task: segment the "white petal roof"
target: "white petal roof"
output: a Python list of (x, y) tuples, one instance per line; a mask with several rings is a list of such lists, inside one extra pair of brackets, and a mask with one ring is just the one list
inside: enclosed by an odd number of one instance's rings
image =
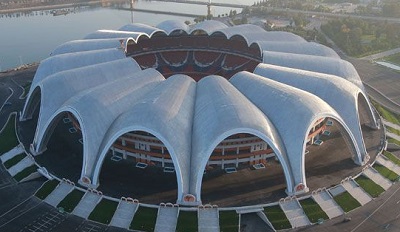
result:
[[(254, 73), (279, 82), (304, 90), (317, 96), (330, 105), (342, 118), (350, 130), (356, 140), (358, 148), (360, 151), (363, 159), (367, 153), (363, 139), (360, 123), (359, 114), (358, 98), (361, 97), (367, 102), (366, 94), (362, 92), (362, 90), (353, 84), (339, 77), (321, 73), (306, 71), (303, 70), (265, 64), (259, 64)], [(371, 105), (365, 106), (370, 109), (369, 114), (370, 122), (375, 122), (375, 116), (372, 112)], [(355, 159), (356, 162), (362, 163), (362, 159)], [(345, 102), (348, 102), (352, 104), (342, 104)]]
[[(269, 118), (278, 131), (283, 141), (289, 160), (295, 183), (306, 183), (304, 167), (304, 153), (308, 134), (311, 128), (318, 119), (329, 117), (335, 119), (344, 126), (347, 132), (349, 131), (342, 119), (332, 107), (315, 95), (288, 85), (283, 84), (255, 74), (247, 72), (241, 72), (231, 78), (230, 82), (240, 91)], [(354, 148), (358, 156), (360, 156), (357, 146)], [(354, 137), (350, 134), (349, 136), (352, 138), (354, 146)]]
[[(195, 107), (195, 113), (193, 123), (191, 169), (192, 173), (191, 178), (191, 192), (200, 193), (201, 183), (206, 164), (215, 148), (221, 142), (229, 136), (239, 133), (248, 133), (258, 136), (270, 145), (281, 162), (285, 173), (287, 184), (292, 186), (292, 176), (290, 170), (287, 166), (289, 162), (288, 158), (278, 132), (274, 126), (265, 115), (231, 84), (224, 78), (220, 76), (209, 76), (201, 79), (197, 86), (197, 93)], [(196, 198), (200, 198), (199, 194)]]
[(336, 58), (340, 58), (338, 54), (334, 50), (330, 48), (314, 42), (298, 41), (283, 41), (278, 39), (274, 41), (266, 41), (266, 40), (254, 42), (259, 46), (262, 51), (268, 51), (288, 53), (295, 54), (299, 54), (319, 56), (329, 57)]
[(130, 37), (134, 39), (136, 41), (142, 36), (148, 37), (148, 35), (144, 33), (140, 32), (123, 31), (115, 30), (99, 30), (97, 31), (92, 33), (86, 36), (85, 39), (104, 39), (121, 38)]
[[(355, 162), (362, 164), (366, 155), (358, 115), (359, 103), (372, 111), (358, 74), (351, 64), (340, 59), (332, 49), (313, 43), (287, 32), (267, 32), (253, 24), (230, 27), (215, 21), (206, 21), (190, 28), (182, 21), (166, 21), (154, 27), (136, 23), (124, 26), (117, 30), (100, 30), (91, 34), (84, 39), (66, 43), (55, 49), (52, 56), (42, 62), (36, 74), (22, 114), (22, 119), (29, 118), (40, 98), (40, 113), (33, 148), (37, 154), (45, 149), (54, 124), (63, 112), (71, 112), (78, 120), (82, 130), (84, 145), (84, 164), (81, 178), (90, 179), (93, 188), (97, 186), (102, 162), (108, 150), (117, 138), (125, 133), (133, 131), (144, 131), (152, 134), (162, 141), (170, 153), (176, 171), (178, 187), (177, 201), (182, 203), (186, 194), (194, 195), (200, 204), (202, 177), (204, 168), (214, 148), (225, 138), (238, 133), (248, 133), (257, 136), (269, 144), (280, 161), (284, 170), (288, 194), (296, 194), (296, 185), (306, 184), (304, 165), (304, 150), (307, 137), (312, 125), (321, 118), (330, 117), (342, 125), (353, 150)], [(197, 83), (188, 76), (180, 74), (173, 75), (165, 80), (161, 74), (153, 69), (142, 70), (136, 62), (124, 53), (128, 39), (137, 44), (139, 38), (150, 38), (160, 33), (166, 37), (183, 33), (188, 35), (197, 30), (205, 31), (209, 36), (223, 36), (229, 39), (243, 39), (253, 50), (255, 45), (261, 50), (260, 65), (252, 72), (239, 72), (228, 81), (220, 76), (212, 75), (204, 78)], [(375, 118), (371, 112), (370, 117), (371, 124), (375, 124)]]
[(121, 48), (121, 44), (120, 40), (124, 40), (124, 38), (112, 38), (110, 39), (94, 39), (76, 40), (67, 42), (57, 47), (51, 54), (53, 56), (67, 53), (71, 53), (89, 51), (106, 49), (117, 48)]
[(169, 35), (173, 32), (176, 31), (184, 31), (187, 33), (190, 27), (183, 22), (178, 20), (168, 20), (158, 24), (156, 27), (164, 31)]
[(352, 64), (346, 61), (341, 59), (328, 57), (324, 57), (312, 55), (296, 54), (280, 52), (265, 51), (263, 54), (263, 63), (293, 68), (300, 69), (334, 75), (344, 78), (349, 81), (353, 83), (357, 86), (363, 89), (363, 85), (359, 76), (357, 72)]
[(192, 26), (189, 31), (189, 34), (191, 34), (199, 30), (202, 31), (206, 32), (209, 36), (210, 35), (214, 32), (228, 27), (227, 25), (219, 21), (213, 20), (208, 20), (201, 22)]

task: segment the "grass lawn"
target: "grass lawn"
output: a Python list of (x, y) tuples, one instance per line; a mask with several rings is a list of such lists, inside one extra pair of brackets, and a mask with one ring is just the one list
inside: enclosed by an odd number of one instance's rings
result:
[(5, 162), (4, 161), (4, 166), (8, 169), (10, 168), (21, 161), (23, 159), (27, 156), (26, 155), (25, 153), (20, 153), (22, 154), (19, 154), (10, 159)]
[(25, 98), (28, 94), (31, 86), (31, 82), (28, 83), (27, 82), (24, 86), (23, 84), (24, 92), (22, 96), (22, 98)]
[(147, 231), (154, 231), (158, 210), (157, 208), (139, 207), (139, 208), (135, 214), (130, 226), (130, 229), (134, 230)]
[(388, 121), (398, 125), (400, 125), (400, 116), (396, 114), (393, 113), (382, 106), (378, 104), (374, 101), (371, 101), (375, 107), (378, 111), (381, 116)]
[(96, 206), (89, 216), (88, 219), (99, 222), (105, 224), (109, 224), (117, 208), (118, 204), (118, 202), (109, 200), (103, 198)]
[(314, 223), (318, 222), (318, 219), (322, 218), (322, 219), (326, 220), (330, 218), (327, 215), (315, 201), (310, 197), (311, 198), (309, 198), (299, 201), (305, 213), (311, 222)]
[(264, 208), (264, 212), (265, 214), (276, 230), (287, 229), (293, 228), (292, 227), (285, 214), (278, 204), (277, 206), (266, 207)]
[(375, 198), (377, 197), (385, 191), (381, 186), (377, 184), (373, 181), (367, 177), (363, 175), (358, 176), (355, 180), (360, 186), (362, 188), (372, 197)]
[(239, 221), (239, 215), (235, 212), (237, 211), (219, 211), (219, 216), (220, 230), (224, 232), (233, 231), (231, 232), (236, 232), (238, 231)]
[(393, 63), (397, 65), (400, 65), (400, 54), (398, 53), (384, 58), (385, 60), (385, 61), (391, 62), (389, 63)]
[(37, 167), (36, 165), (32, 165), (24, 169), (18, 173), (14, 176), (14, 179), (18, 181), (18, 182), (27, 177), (31, 174), (37, 171)]
[(180, 211), (177, 223), (176, 231), (179, 232), (194, 232), (198, 231), (198, 222), (197, 211)]
[(400, 135), (400, 130), (398, 130), (388, 126), (386, 126), (387, 131), (394, 134), (399, 135)]
[(383, 151), (383, 155), (385, 156), (391, 161), (395, 164), (399, 166), (400, 166), (400, 159), (396, 157), (396, 156), (391, 153), (387, 151)]
[(376, 163), (373, 166), (381, 175), (390, 180), (393, 182), (397, 180), (400, 177), (397, 174), (385, 167)]
[(392, 138), (388, 138), (388, 143), (398, 144), (396, 145), (400, 146), (400, 141), (397, 140)]
[(345, 212), (349, 212), (354, 209), (361, 206), (361, 204), (346, 191), (332, 198), (334, 198), (334, 199)]
[(58, 207), (63, 207), (66, 212), (71, 213), (78, 204), (84, 194), (85, 193), (79, 190), (75, 189), (69, 193), (57, 206)]
[(0, 135), (0, 142), (1, 140), (0, 147), (0, 154), (6, 153), (7, 152), (13, 148), (18, 145), (18, 141), (16, 136), (15, 133), (15, 123), (16, 117), (14, 113), (8, 120), (3, 130)]
[(45, 182), (44, 184), (35, 194), (36, 197), (43, 200), (56, 188), (59, 183), (59, 181), (55, 179)]

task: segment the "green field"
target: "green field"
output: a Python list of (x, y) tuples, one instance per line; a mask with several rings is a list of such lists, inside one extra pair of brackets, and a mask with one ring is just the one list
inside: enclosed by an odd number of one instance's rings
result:
[(8, 169), (20, 162), (20, 161), (26, 157), (26, 154), (24, 153), (20, 153), (22, 154), (19, 154), (10, 159), (5, 162), (4, 161), (4, 166)]
[(180, 211), (177, 223), (176, 231), (179, 232), (194, 232), (198, 231), (198, 220), (197, 211)]
[(130, 226), (130, 229), (134, 230), (147, 231), (154, 231), (158, 210), (157, 208), (139, 207), (139, 208), (135, 214)]
[(334, 198), (334, 199), (338, 204), (345, 212), (349, 212), (352, 210), (361, 206), (361, 204), (353, 197), (346, 191), (332, 198)]
[(275, 206), (265, 207), (264, 210), (264, 212), (268, 219), (272, 224), (275, 229), (278, 230), (284, 229), (288, 229), (292, 228), (292, 227), (285, 214), (278, 204)]
[(309, 219), (311, 223), (317, 223), (319, 219), (323, 219), (325, 220), (329, 219), (328, 215), (324, 212), (318, 204), (311, 198), (306, 198), (308, 199), (301, 200), (299, 201), (305, 213)]
[(219, 216), (220, 230), (224, 232), (236, 232), (238, 231), (239, 221), (239, 215), (235, 212), (237, 211), (219, 211)]
[(18, 145), (18, 140), (15, 134), (15, 123), (16, 117), (14, 113), (9, 119), (0, 135), (0, 154), (6, 153), (7, 152), (13, 148)]
[(355, 180), (360, 186), (362, 188), (372, 197), (375, 198), (377, 197), (385, 191), (381, 186), (377, 184), (373, 181), (367, 177), (363, 175), (358, 176)]
[(397, 181), (397, 180), (399, 177), (399, 175), (398, 175), (392, 171), (385, 167), (376, 163), (373, 166), (381, 175), (388, 179), (392, 181), (392, 182)]
[(110, 223), (113, 216), (117, 208), (118, 204), (118, 202), (109, 200), (103, 198), (96, 206), (89, 216), (88, 219), (102, 223), (107, 225)]
[(71, 213), (78, 204), (83, 196), (84, 196), (84, 192), (83, 192), (79, 190), (75, 189), (69, 193), (57, 206), (58, 207), (62, 207), (66, 212)]
[(31, 174), (37, 171), (37, 167), (36, 165), (32, 165), (24, 169), (20, 172), (15, 175), (14, 178), (14, 179), (18, 181), (18, 182), (29, 176)]

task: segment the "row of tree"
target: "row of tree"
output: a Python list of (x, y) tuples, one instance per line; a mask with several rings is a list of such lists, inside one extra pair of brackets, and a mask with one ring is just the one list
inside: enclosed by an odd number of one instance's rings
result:
[(390, 24), (386, 22), (380, 23), (374, 22), (370, 22), (363, 20), (346, 18), (348, 19), (342, 19), (329, 21), (327, 24), (321, 26), (321, 29), (340, 47), (349, 55), (358, 56), (370, 53), (374, 51), (384, 50), (400, 46), (400, 25), (396, 24)]

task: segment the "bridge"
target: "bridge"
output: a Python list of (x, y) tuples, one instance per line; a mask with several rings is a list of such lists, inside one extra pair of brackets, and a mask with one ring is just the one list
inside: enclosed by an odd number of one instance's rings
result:
[(157, 2), (165, 2), (180, 3), (191, 4), (211, 6), (227, 7), (236, 8), (242, 8), (249, 7), (249, 5), (238, 4), (230, 3), (217, 3), (209, 1), (202, 1), (192, 0), (194, 1), (188, 0), (151, 0)]
[(114, 9), (122, 10), (127, 11), (150, 13), (168, 15), (181, 16), (186, 17), (195, 18), (203, 16), (205, 16), (205, 14), (201, 15), (202, 14), (195, 14), (185, 13), (166, 11), (151, 10), (145, 9), (139, 9), (124, 7), (115, 7)]

